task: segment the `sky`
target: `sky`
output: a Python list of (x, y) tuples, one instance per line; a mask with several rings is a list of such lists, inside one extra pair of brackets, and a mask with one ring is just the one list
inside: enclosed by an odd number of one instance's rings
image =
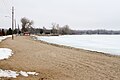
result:
[(59, 24), (61, 27), (65, 25), (70, 25), (68, 26), (72, 29), (86, 30), (91, 29), (93, 30), (98, 29), (118, 30), (120, 30), (120, 0), (0, 0), (0, 28), (7, 28), (11, 27), (11, 21), (10, 17), (4, 17), (7, 16), (11, 16), (11, 6), (14, 6), (15, 8), (15, 18), (18, 24), (21, 26), (20, 18), (25, 17), (29, 19), (34, 21), (34, 25), (32, 25), (36, 28), (42, 28), (43, 26), (47, 28), (51, 28), (53, 26), (50, 24), (54, 23)]

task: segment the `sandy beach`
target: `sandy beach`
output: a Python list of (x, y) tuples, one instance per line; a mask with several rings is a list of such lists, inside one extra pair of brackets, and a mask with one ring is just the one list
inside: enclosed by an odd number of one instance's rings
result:
[(18, 36), (13, 40), (10, 39), (12, 38), (9, 38), (1, 42), (0, 45), (1, 48), (9, 48), (13, 50), (14, 55), (11, 57), (9, 59), (0, 61), (0, 69), (8, 70), (21, 71), (21, 70), (26, 71), (34, 71), (38, 73), (40, 74), (37, 76), (32, 76), (26, 77), (20, 76), (15, 79), (11, 78), (3, 78), (0, 80), (120, 80), (120, 57), (118, 56), (111, 56), (90, 51), (79, 49), (80, 50), (74, 49), (66, 48), (52, 45), (44, 43), (39, 41), (35, 41), (28, 36)]

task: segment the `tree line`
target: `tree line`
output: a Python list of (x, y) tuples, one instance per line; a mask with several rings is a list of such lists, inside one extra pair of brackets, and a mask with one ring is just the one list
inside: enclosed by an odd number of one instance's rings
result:
[(42, 28), (33, 28), (33, 26), (32, 26), (34, 22), (32, 21), (34, 20), (30, 20), (24, 17), (24, 18), (21, 19), (22, 27), (21, 31), (22, 33), (27, 32), (31, 33), (32, 34), (48, 34), (61, 35), (59, 34), (64, 35), (71, 34), (71, 30), (68, 25), (66, 25), (62, 27), (59, 26), (59, 24), (53, 23), (52, 24), (52, 29), (48, 29), (44, 27)]
[(0, 36), (12, 35), (12, 33), (15, 34), (17, 34), (19, 30), (18, 29), (14, 29), (13, 32), (11, 28), (8, 29), (0, 29)]
[(93, 34), (108, 34), (109, 35), (120, 34), (120, 30), (117, 31), (113, 30), (107, 30), (103, 29), (100, 29), (96, 30), (73, 30), (73, 34), (77, 34), (75, 35), (80, 34), (78, 35), (90, 34), (90, 35)]
[(34, 24), (33, 20), (31, 20), (25, 17), (24, 17), (20, 19), (22, 20), (21, 21), (22, 25), (21, 23), (22, 28), (20, 29), (19, 27), (15, 29), (14, 28), (13, 32), (11, 28), (7, 29), (0, 29), (0, 36), (11, 35), (13, 34), (11, 33), (16, 34), (21, 34), (21, 32), (24, 36), (24, 33), (29, 32), (27, 33), (34, 34), (45, 34), (60, 35), (76, 35), (91, 34), (120, 34), (120, 31), (106, 30), (102, 29), (94, 30), (75, 30), (69, 29), (71, 28), (67, 25), (66, 25), (62, 27), (58, 24), (54, 23), (50, 24), (52, 25), (52, 28), (50, 29), (45, 28), (47, 27), (39, 28), (34, 28), (33, 25)]

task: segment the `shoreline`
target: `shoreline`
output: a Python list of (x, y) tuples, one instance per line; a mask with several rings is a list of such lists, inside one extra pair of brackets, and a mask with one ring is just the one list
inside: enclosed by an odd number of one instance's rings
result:
[[(77, 48), (69, 46), (57, 44), (51, 43), (45, 41), (39, 40), (38, 41), (36, 36), (30, 36), (33, 40), (46, 44), (58, 47), (63, 48), (77, 50), (79, 51), (84, 50), (82, 51), (90, 52), (90, 54), (99, 54), (104, 55), (110, 57), (116, 57), (120, 58), (120, 55), (115, 55), (108, 53), (97, 51), (96, 51), (92, 50), (94, 51), (85, 49), (79, 48)], [(38, 36), (38, 35), (37, 34), (37, 36)]]
[[(23, 80), (21, 79), (28, 80), (44, 80), (42, 79), (49, 80), (92, 80), (90, 79), (95, 80), (120, 80), (120, 75), (119, 77), (120, 71), (120, 58), (118, 57), (111, 56), (97, 52), (90, 51), (81, 49), (77, 49), (72, 47), (57, 45), (44, 42), (43, 41), (33, 40), (33, 37), (27, 36), (18, 36), (13, 40), (9, 38), (0, 43), (0, 47), (4, 47), (12, 49), (14, 53), (14, 55), (10, 58), (9, 59), (0, 61), (0, 68), (4, 70), (21, 71), (26, 71), (26, 72), (30, 71), (39, 73), (39, 75), (35, 76), (28, 76), (27, 78), (22, 76), (17, 77), (15, 80)], [(9, 79), (13, 80), (15, 79), (11, 78)], [(8, 79), (6, 78), (0, 78), (3, 79)]]

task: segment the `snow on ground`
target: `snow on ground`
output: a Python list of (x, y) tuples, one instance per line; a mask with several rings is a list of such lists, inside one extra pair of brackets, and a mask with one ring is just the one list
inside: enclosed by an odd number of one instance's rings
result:
[[(20, 71), (20, 72), (8, 70), (4, 70), (0, 69), (0, 77), (6, 77), (11, 78), (15, 78), (20, 75), (25, 76), (23, 77), (28, 77), (30, 75), (35, 75), (35, 76), (39, 74), (35, 72), (30, 72)], [(0, 48), (0, 60), (7, 59), (11, 56), (13, 55), (11, 54), (13, 54), (11, 49), (5, 48)]]
[(20, 72), (8, 70), (4, 70), (0, 69), (0, 77), (15, 78), (17, 78), (17, 76), (21, 76), (19, 75), (26, 77), (30, 76), (28, 75), (32, 75), (35, 76), (33, 75), (37, 76), (39, 73), (34, 72), (30, 72), (20, 71)]
[(0, 36), (0, 42), (5, 39), (9, 37), (11, 37), (11, 35), (7, 35), (9, 36)]
[(11, 56), (13, 55), (11, 54), (13, 54), (11, 49), (5, 48), (0, 48), (0, 60), (7, 59)]
[(20, 70), (20, 74), (23, 76), (28, 77), (28, 76), (27, 72), (21, 71)]
[(10, 77), (15, 78), (20, 74), (18, 74), (14, 71), (8, 70), (4, 70), (0, 69), (0, 77), (5, 77), (12, 78)]
[[(12, 57), (12, 53), (13, 54), (11, 49), (5, 48), (0, 48), (0, 60), (4, 59), (8, 59), (11, 55)], [(7, 36), (0, 36), (0, 42), (5, 39), (9, 37), (11, 37), (11, 35)]]
[[(28, 77), (30, 75), (35, 75), (35, 76), (39, 74), (39, 73), (34, 72), (30, 72), (20, 71), (20, 72), (9, 70), (4, 70), (0, 69), (0, 77), (13, 78), (17, 78), (17, 76), (21, 76), (19, 75), (26, 77)], [(0, 48), (0, 60), (7, 59), (13, 55), (11, 54), (13, 54), (11, 49), (5, 48)], [(0, 36), (0, 42), (5, 39), (9, 37), (12, 37), (10, 36)]]
[[(38, 73), (34, 72), (30, 72), (20, 71), (20, 72), (8, 70), (4, 70), (0, 69), (0, 77), (6, 77), (11, 78), (15, 78), (20, 75), (25, 76), (23, 77), (28, 77), (30, 75), (38, 75)], [(11, 56), (13, 55), (11, 54), (13, 54), (11, 49), (5, 48), (0, 48), (0, 60), (7, 59)]]
[(23, 76), (28, 77), (30, 75), (38, 75), (38, 73), (34, 72), (30, 72), (20, 71), (19, 73)]
[(27, 74), (32, 75), (38, 75), (40, 73), (32, 72), (27, 72)]

